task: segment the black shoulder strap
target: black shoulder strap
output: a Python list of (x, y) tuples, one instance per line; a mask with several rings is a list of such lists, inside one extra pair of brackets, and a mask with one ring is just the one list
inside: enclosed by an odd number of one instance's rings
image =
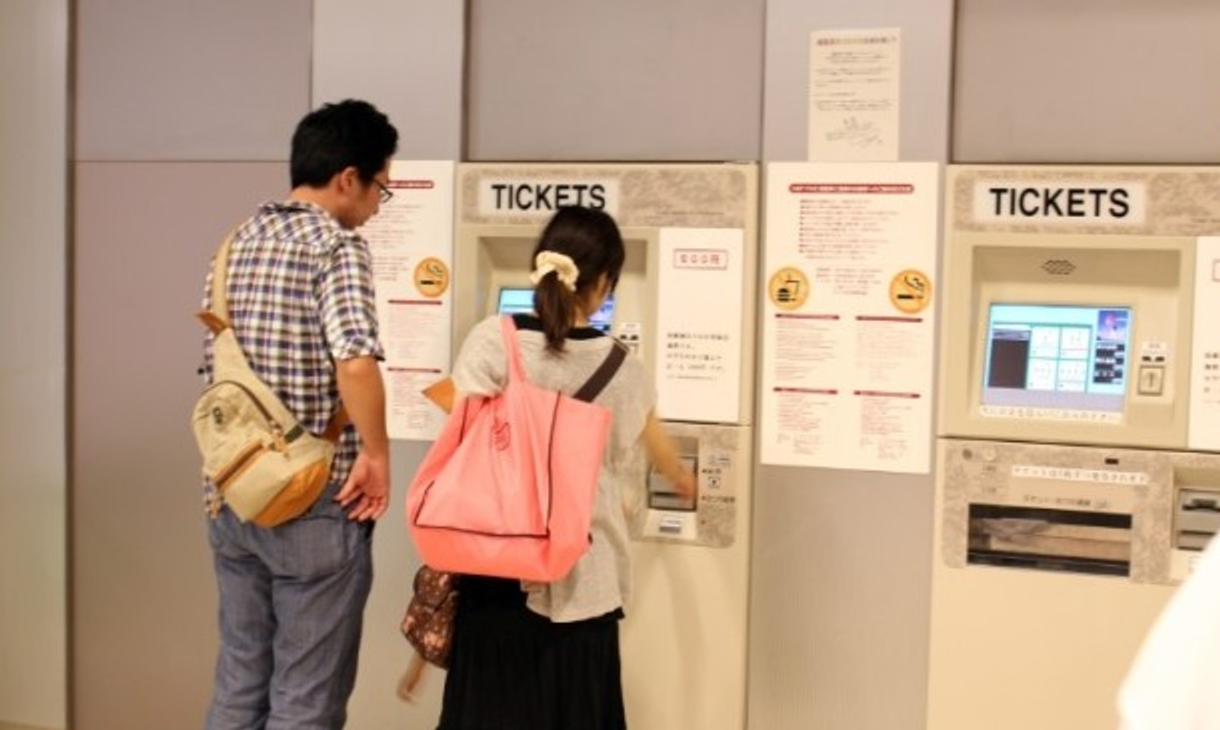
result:
[(625, 359), (627, 352), (626, 346), (616, 339), (612, 338), (612, 346), (604, 361), (588, 380), (572, 397), (589, 403), (600, 393), (613, 377)]

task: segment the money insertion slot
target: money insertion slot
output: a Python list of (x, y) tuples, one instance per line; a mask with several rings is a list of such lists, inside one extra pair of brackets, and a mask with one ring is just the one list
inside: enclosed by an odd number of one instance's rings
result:
[(1179, 549), (1201, 551), (1216, 534), (1220, 526), (1220, 491), (1205, 489), (1184, 488), (1179, 490), (1176, 508), (1174, 536), (1175, 547)]
[(1132, 515), (1124, 514), (978, 504), (970, 504), (969, 509), (969, 536), (967, 562), (971, 564), (1103, 575), (1130, 576)]
[[(654, 469), (650, 467), (647, 487), (648, 507), (654, 510), (688, 512), (695, 512), (698, 504), (698, 494), (684, 495), (678, 493), (671, 484)], [(699, 481), (698, 441), (688, 437), (676, 437), (674, 441), (680, 451), (679, 458), (685, 468), (696, 476), (696, 482)]]

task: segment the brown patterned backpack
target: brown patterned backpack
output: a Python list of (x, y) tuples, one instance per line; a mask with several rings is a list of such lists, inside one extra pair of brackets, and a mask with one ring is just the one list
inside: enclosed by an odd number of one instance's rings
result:
[(414, 592), (402, 622), (402, 632), (410, 644), (427, 662), (442, 668), (447, 668), (454, 627), (458, 595), (458, 575), (434, 570), (423, 564), (414, 577)]

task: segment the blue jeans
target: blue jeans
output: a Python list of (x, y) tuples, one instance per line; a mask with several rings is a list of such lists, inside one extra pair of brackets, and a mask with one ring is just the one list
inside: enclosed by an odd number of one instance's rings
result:
[(207, 730), (338, 730), (345, 725), (347, 700), (354, 686), (364, 610), (372, 582), (371, 538), (372, 522), (351, 522), (332, 498), (334, 490), (328, 490), (305, 516), (271, 529), (241, 522), (226, 508), (208, 526), (219, 590), (219, 623), (220, 649), (215, 673), (213, 698), (206, 725)]

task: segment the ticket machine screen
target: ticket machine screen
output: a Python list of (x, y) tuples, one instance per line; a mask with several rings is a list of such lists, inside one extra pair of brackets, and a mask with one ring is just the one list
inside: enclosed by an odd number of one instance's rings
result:
[(1003, 304), (991, 304), (987, 335), (982, 403), (988, 405), (1069, 408), (1088, 411), (1120, 412), (1124, 409), (1127, 377), (1130, 370), (1131, 309), (1127, 307), (1102, 306)]
[[(503, 314), (530, 313), (534, 310), (533, 289), (528, 287), (502, 287), (499, 293), (497, 312)], [(611, 293), (600, 308), (590, 318), (590, 325), (604, 332), (609, 332), (613, 323), (615, 304), (615, 296)]]

